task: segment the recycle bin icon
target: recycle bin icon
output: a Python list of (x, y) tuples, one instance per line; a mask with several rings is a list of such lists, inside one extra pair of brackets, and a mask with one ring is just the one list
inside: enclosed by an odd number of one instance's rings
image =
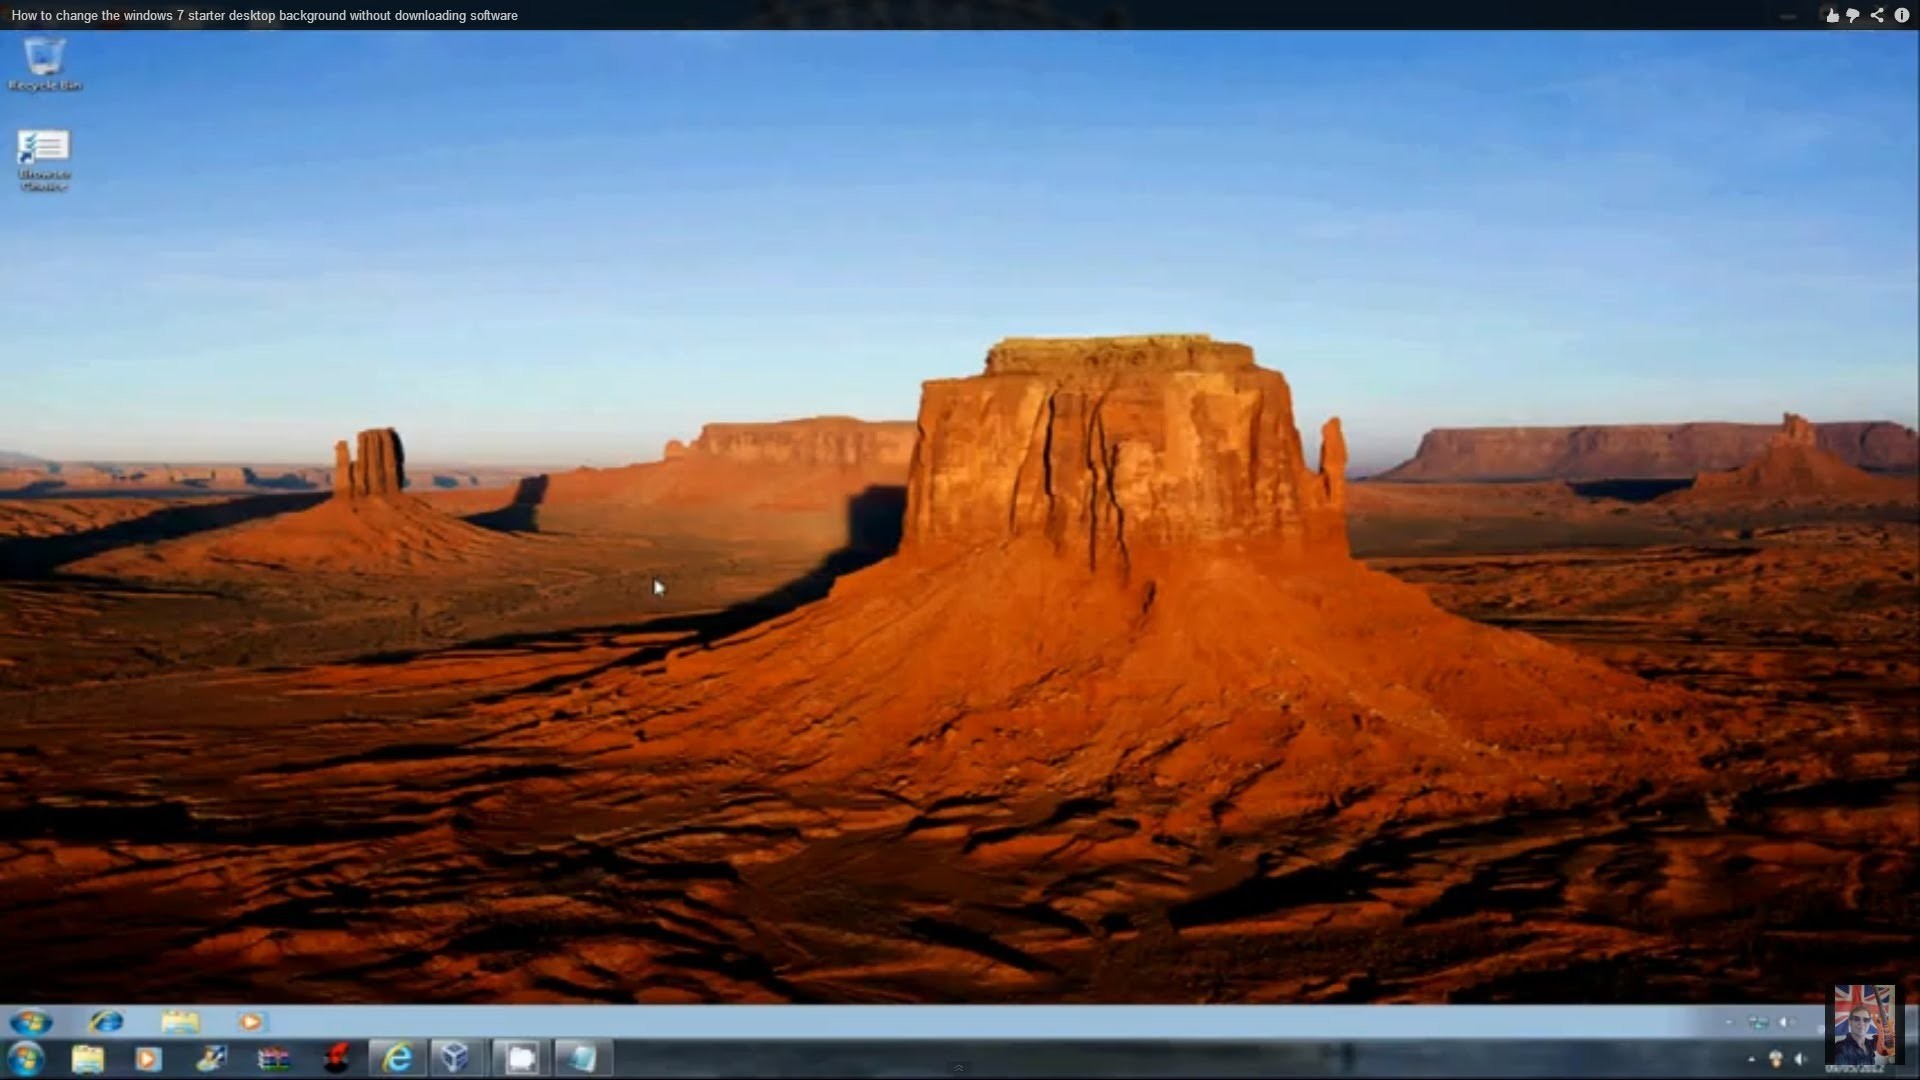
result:
[(33, 75), (41, 77), (58, 75), (63, 67), (66, 38), (31, 36), (25, 39), (25, 47), (28, 68)]

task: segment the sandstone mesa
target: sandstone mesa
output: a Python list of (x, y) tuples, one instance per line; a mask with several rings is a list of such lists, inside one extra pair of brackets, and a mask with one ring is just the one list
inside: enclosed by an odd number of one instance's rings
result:
[(668, 442), (662, 454), (665, 460), (699, 457), (749, 464), (799, 465), (823, 467), (905, 467), (912, 453), (915, 431), (912, 423), (891, 421), (875, 422), (837, 416), (766, 422), (720, 422), (705, 424), (691, 446), (675, 439)]
[[(1597, 480), (1626, 478), (1685, 479), (1697, 474), (1738, 468), (1762, 452), (1778, 428), (1765, 424), (1695, 423), (1690, 424), (1434, 429), (1424, 435), (1415, 456), (1375, 479), (1424, 482), (1471, 481)], [(1889, 422), (1843, 422), (1812, 425), (1818, 445), (1855, 467), (1881, 472), (1910, 472), (1920, 468), (1920, 437), (1913, 429)]]
[(1488, 800), (1556, 799), (1653, 775), (1697, 775), (1714, 735), (1686, 725), (1691, 699), (1533, 638), (1472, 623), (1438, 610), (1423, 591), (1367, 569), (1348, 555), (1343, 516), (1344, 443), (1336, 421), (1324, 427), (1319, 469), (1308, 468), (1284, 377), (1256, 366), (1248, 348), (1193, 334), (1101, 339), (1011, 339), (992, 349), (982, 375), (926, 383), (909, 477), (904, 543), (896, 557), (838, 580), (827, 599), (711, 647), (677, 653), (651, 671), (608, 673), (581, 690), (635, 727), (637, 761), (753, 760), (793, 782), (963, 792), (1124, 793), (1187, 829), (1341, 805), (1361, 792), (1388, 793), (1368, 813), (1454, 810)]
[[(1097, 339), (1007, 339), (989, 351), (984, 375), (926, 383), (910, 473), (906, 543), (923, 546), (963, 546), (982, 540), (1042, 537), (1057, 551), (1072, 550), (1094, 566), (1111, 557), (1125, 561), (1134, 550), (1220, 541), (1249, 541), (1296, 553), (1347, 551), (1340, 481), (1308, 469), (1285, 378), (1254, 366), (1251, 348), (1194, 334)], [(1336, 419), (1329, 422), (1323, 458), (1344, 465), (1345, 450)]]

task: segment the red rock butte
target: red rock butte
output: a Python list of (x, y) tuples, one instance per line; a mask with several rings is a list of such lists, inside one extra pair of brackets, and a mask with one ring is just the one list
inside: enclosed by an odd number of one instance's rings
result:
[(1251, 348), (1198, 334), (1077, 339), (1008, 338), (989, 350), (984, 375), (925, 384), (909, 481), (905, 544), (909, 549), (969, 546), (1003, 540), (1043, 537), (1059, 553), (1085, 558), (1089, 565), (1126, 564), (1146, 552), (1219, 542), (1253, 543), (1279, 555), (1347, 554), (1343, 503), (1346, 454), (1337, 419), (1324, 428), (1320, 470), (1308, 469), (1285, 378), (1255, 365)]
[(1760, 453), (1738, 468), (1721, 472), (1704, 472), (1696, 476), (1692, 487), (1674, 494), (1669, 502), (1682, 503), (1756, 501), (1789, 501), (1815, 499), (1874, 502), (1909, 501), (1917, 496), (1913, 479), (1873, 475), (1854, 466), (1821, 445), (1817, 426), (1797, 414), (1784, 414), (1782, 424)]
[(1365, 813), (1450, 812), (1488, 800), (1559, 799), (1663, 775), (1702, 775), (1697, 755), (1712, 738), (1689, 725), (1697, 701), (1523, 634), (1482, 626), (1439, 610), (1424, 592), (1350, 559), (1343, 530), (1340, 429), (1329, 422), (1320, 470), (1307, 469), (1285, 379), (1255, 366), (1247, 347), (1185, 336), (1003, 341), (980, 376), (926, 383), (909, 485), (905, 541), (898, 555), (836, 581), (828, 598), (714, 645), (677, 652), (650, 670), (613, 672), (583, 690), (583, 701), (631, 724), (636, 768), (690, 768), (695, 760), (734, 762), (824, 787), (912, 787), (924, 796), (1088, 792), (1141, 800), (1169, 828), (1216, 829), (1231, 821), (1324, 810), (1365, 790), (1379, 796)]
[(399, 494), (405, 486), (404, 450), (397, 432), (392, 428), (362, 430), (357, 437), (357, 454), (350, 455), (347, 442), (341, 441), (335, 444), (334, 493), (337, 498), (353, 499), (383, 497)]
[(432, 572), (470, 572), (473, 560), (519, 547), (525, 541), (496, 533), (443, 514), (416, 496), (404, 493), (404, 453), (399, 436), (392, 428), (362, 430), (357, 437), (358, 457), (350, 456), (345, 440), (335, 444), (334, 496), (306, 509), (242, 522), (232, 527), (109, 552), (82, 563), (99, 572), (137, 576), (265, 571), (414, 575)]

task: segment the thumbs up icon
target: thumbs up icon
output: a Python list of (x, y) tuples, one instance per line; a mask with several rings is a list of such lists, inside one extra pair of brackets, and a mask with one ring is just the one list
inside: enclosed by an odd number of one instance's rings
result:
[(1840, 15), (1837, 7), (1829, 6), (1824, 9), (1825, 13), (1825, 22), (1832, 24), (1840, 22)]

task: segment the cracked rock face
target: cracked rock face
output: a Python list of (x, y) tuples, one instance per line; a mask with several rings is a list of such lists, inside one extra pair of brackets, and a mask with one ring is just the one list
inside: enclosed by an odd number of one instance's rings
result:
[(1057, 552), (1098, 566), (1126, 561), (1143, 551), (1225, 541), (1260, 544), (1286, 553), (1347, 555), (1343, 474), (1346, 452), (1336, 419), (1324, 428), (1320, 470), (1308, 469), (1286, 381), (1279, 373), (1255, 367), (1251, 348), (1194, 334), (1144, 337), (1006, 340), (990, 350), (984, 375), (926, 383), (918, 423), (919, 441), (910, 470), (906, 538), (907, 545), (968, 547), (1043, 536)]

